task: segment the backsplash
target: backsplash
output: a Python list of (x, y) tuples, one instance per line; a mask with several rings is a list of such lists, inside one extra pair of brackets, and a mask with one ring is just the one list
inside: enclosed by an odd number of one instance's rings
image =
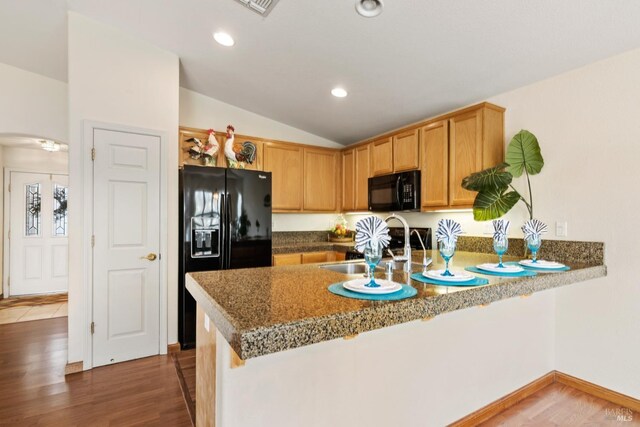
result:
[[(589, 264), (604, 264), (604, 242), (590, 242), (558, 240), (552, 240), (544, 239), (538, 255), (539, 259), (550, 260), (564, 262), (575, 262)], [(459, 236), (457, 249), (462, 251), (486, 253), (493, 253), (493, 241), (491, 237)], [(509, 238), (509, 248), (506, 255), (525, 257), (525, 250), (524, 239), (520, 238)]]
[(280, 246), (303, 243), (328, 242), (328, 231), (297, 231), (275, 232), (272, 233), (272, 246)]

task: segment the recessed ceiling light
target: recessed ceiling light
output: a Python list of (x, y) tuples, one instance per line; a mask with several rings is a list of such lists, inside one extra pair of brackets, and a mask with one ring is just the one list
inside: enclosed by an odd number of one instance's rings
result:
[(364, 17), (370, 18), (377, 16), (381, 13), (383, 8), (383, 4), (382, 0), (357, 0), (355, 6), (357, 13)]
[(213, 36), (215, 40), (215, 41), (224, 46), (229, 47), (233, 46), (235, 43), (234, 39), (227, 33), (223, 32), (215, 32)]
[(342, 88), (335, 88), (331, 90), (331, 94), (334, 96), (339, 98), (343, 98), (347, 96), (348, 94), (346, 90)]

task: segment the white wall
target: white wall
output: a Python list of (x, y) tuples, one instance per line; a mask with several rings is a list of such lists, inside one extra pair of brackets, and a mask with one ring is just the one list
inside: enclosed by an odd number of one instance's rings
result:
[(506, 132), (509, 137), (523, 127), (538, 135), (545, 160), (545, 167), (533, 183), (537, 216), (547, 223), (560, 219), (568, 221), (569, 239), (604, 241), (608, 277), (579, 286), (557, 289), (556, 325), (557, 337), (556, 369), (640, 399), (640, 290), (634, 258), (637, 254), (638, 241), (637, 218), (640, 202), (637, 197), (640, 175), (640, 49), (495, 97), (491, 101), (507, 108)]
[(77, 260), (70, 268), (69, 317), (69, 362), (83, 360), (83, 338), (89, 324), (84, 317), (85, 296), (83, 289), (82, 265), (88, 240), (82, 222), (84, 201), (82, 192), (83, 176), (91, 171), (84, 171), (81, 147), (83, 136), (83, 120), (93, 120), (165, 132), (169, 148), (166, 158), (168, 166), (168, 184), (167, 199), (177, 201), (168, 208), (168, 252), (166, 256), (169, 282), (168, 297), (168, 343), (177, 342), (177, 227), (178, 223), (177, 202), (178, 196), (177, 187), (178, 143), (177, 139), (179, 92), (179, 62), (177, 56), (149, 44), (75, 13), (70, 12), (68, 17), (69, 59), (69, 119), (70, 141), (69, 153), (70, 199), (74, 201), (70, 206), (70, 259)]
[(212, 128), (223, 132), (228, 124), (234, 125), (237, 133), (252, 136), (336, 148), (343, 148), (340, 144), (251, 112), (184, 88), (180, 88), (180, 126), (208, 129)]
[(67, 84), (59, 81), (4, 64), (0, 62), (0, 133), (9, 134), (17, 134), (35, 136), (64, 142), (68, 141), (67, 100)]
[(26, 171), (40, 171), (65, 174), (68, 173), (68, 153), (63, 151), (53, 152), (49, 152), (42, 150), (7, 146), (3, 146), (1, 151), (3, 156), (2, 165), (6, 168), (13, 168)]

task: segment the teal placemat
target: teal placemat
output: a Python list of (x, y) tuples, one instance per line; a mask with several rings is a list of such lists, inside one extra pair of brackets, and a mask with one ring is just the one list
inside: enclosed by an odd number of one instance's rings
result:
[(524, 270), (519, 272), (509, 273), (504, 273), (488, 271), (480, 269), (474, 266), (464, 268), (466, 270), (473, 273), (493, 276), (508, 277), (530, 277), (538, 275), (535, 271)]
[(342, 282), (329, 285), (328, 290), (332, 293), (344, 297), (356, 299), (378, 301), (393, 301), (400, 300), (412, 297), (416, 295), (417, 291), (414, 287), (404, 284), (403, 284), (401, 289), (396, 292), (382, 295), (366, 294), (351, 291), (344, 288)]
[(565, 266), (561, 268), (550, 269), (548, 268), (537, 268), (520, 264), (517, 262), (509, 262), (504, 264), (514, 265), (518, 265), (527, 270), (533, 271), (536, 272), (549, 272), (547, 273), (558, 272), (568, 271), (571, 269), (569, 266)]
[(485, 285), (489, 283), (488, 279), (476, 277), (473, 281), (464, 282), (453, 282), (441, 281), (433, 279), (426, 277), (420, 273), (414, 273), (409, 277), (414, 280), (424, 283), (436, 285), (441, 286), (447, 286), (464, 287)]

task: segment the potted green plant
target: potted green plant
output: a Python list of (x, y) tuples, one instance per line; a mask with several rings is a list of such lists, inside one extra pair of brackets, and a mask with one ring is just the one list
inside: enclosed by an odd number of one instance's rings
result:
[[(533, 201), (530, 176), (540, 173), (544, 165), (544, 161), (538, 141), (534, 134), (526, 130), (522, 130), (513, 137), (508, 146), (504, 162), (479, 172), (474, 173), (464, 178), (462, 182), (462, 187), (468, 190), (478, 192), (474, 201), (473, 209), (474, 219), (478, 221), (487, 221), (502, 217), (521, 200), (526, 206), (530, 219), (533, 219)], [(520, 178), (524, 174), (527, 178), (528, 198), (526, 198), (512, 186), (513, 177)]]

